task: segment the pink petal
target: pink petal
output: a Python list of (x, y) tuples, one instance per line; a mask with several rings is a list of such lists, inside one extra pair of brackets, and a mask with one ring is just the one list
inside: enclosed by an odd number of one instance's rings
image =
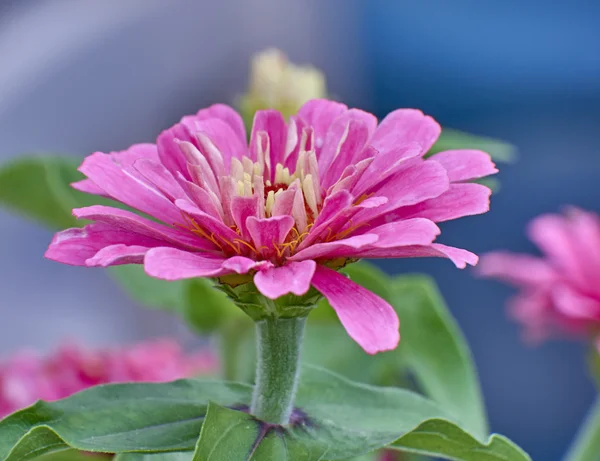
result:
[(243, 121), (240, 115), (232, 107), (222, 104), (215, 104), (207, 108), (202, 109), (194, 116), (188, 116), (183, 118), (181, 122), (189, 126), (194, 131), (192, 127), (195, 127), (197, 121), (212, 119), (219, 119), (228, 125), (237, 138), (235, 142), (241, 142), (245, 147), (246, 141), (246, 133)]
[(518, 286), (536, 286), (542, 284), (549, 284), (558, 277), (553, 269), (547, 262), (540, 258), (524, 254), (520, 254), (505, 252), (492, 252), (483, 255), (476, 270), (477, 274), (483, 277), (499, 279), (511, 284)]
[(368, 230), (369, 234), (377, 235), (378, 239), (373, 246), (379, 248), (393, 248), (401, 246), (418, 245), (430, 245), (441, 232), (439, 228), (431, 220), (420, 218), (411, 219), (385, 224)]
[(489, 210), (490, 202), (491, 190), (487, 187), (477, 184), (450, 184), (449, 189), (438, 196), (410, 206), (401, 207), (394, 211), (387, 213), (376, 220), (371, 222), (371, 225), (376, 225), (387, 222), (418, 217), (423, 217), (435, 222), (442, 222), (467, 216), (485, 213)]
[(323, 187), (327, 188), (337, 180), (346, 166), (354, 162), (355, 158), (364, 147), (377, 127), (377, 119), (373, 114), (356, 109), (350, 109), (336, 118), (328, 129), (318, 160), (319, 171), (322, 176)]
[(383, 206), (363, 211), (355, 219), (355, 224), (371, 221), (380, 216), (384, 217), (398, 208), (414, 205), (439, 196), (449, 189), (450, 184), (445, 170), (439, 163), (419, 160), (416, 162), (407, 164), (400, 169), (383, 184), (372, 189), (373, 195), (388, 197), (388, 202)]
[(266, 270), (274, 266), (270, 261), (256, 261), (246, 257), (240, 256), (235, 256), (228, 259), (222, 264), (222, 268), (234, 272), (238, 274), (245, 274), (253, 270)]
[(154, 277), (170, 281), (175, 280), (199, 277), (215, 277), (231, 273), (231, 271), (223, 268), (222, 265), (225, 259), (221, 258), (210, 258), (197, 253), (193, 253), (172, 248), (161, 247), (149, 250), (144, 259), (144, 267), (147, 274)]
[(557, 310), (564, 316), (577, 321), (593, 321), (595, 322), (600, 320), (600, 300), (588, 296), (580, 292), (565, 284), (560, 284), (552, 289), (552, 298)]
[(45, 254), (46, 258), (69, 265), (85, 266), (88, 259), (93, 257), (99, 251), (105, 247), (116, 244), (133, 245), (148, 247), (163, 246), (164, 242), (121, 229), (102, 223), (93, 223), (81, 228), (77, 228), (69, 229), (56, 233)]
[(187, 195), (173, 176), (162, 164), (157, 161), (146, 159), (137, 159), (133, 165), (133, 168), (144, 178), (170, 200), (173, 201), (177, 199), (187, 198)]
[(275, 110), (260, 110), (255, 113), (250, 143), (251, 158), (254, 160), (258, 159), (259, 140), (258, 133), (263, 132), (267, 134), (269, 149), (269, 158), (268, 165), (270, 166), (269, 175), (265, 177), (273, 183), (275, 176), (275, 168), (278, 163), (283, 164), (286, 147), (287, 135), (287, 125), (281, 113)]
[(244, 239), (249, 239), (250, 237), (246, 222), (249, 217), (259, 218), (259, 202), (258, 197), (255, 195), (250, 197), (236, 196), (232, 198), (231, 207), (232, 216), (236, 225), (240, 231), (241, 235)]
[(289, 188), (289, 189), (278, 194), (275, 198), (271, 213), (272, 216), (291, 215), (293, 214), (294, 203), (296, 195), (299, 191), (293, 188)]
[(373, 147), (381, 152), (384, 152), (392, 147), (415, 142), (421, 145), (422, 149), (422, 154), (426, 153), (433, 145), (438, 138), (441, 132), (441, 127), (432, 117), (424, 115), (421, 111), (413, 109), (399, 109), (388, 114), (380, 123), (370, 143)]
[(378, 236), (373, 234), (364, 234), (326, 243), (319, 243), (311, 245), (295, 254), (287, 259), (294, 261), (298, 261), (310, 259), (335, 259), (339, 257), (350, 257), (359, 253), (359, 249), (373, 244), (378, 240)]
[(221, 203), (216, 195), (211, 190), (206, 190), (192, 182), (188, 181), (180, 174), (178, 179), (182, 187), (185, 191), (187, 195), (200, 210), (216, 219), (220, 220), (224, 219), (225, 214)]
[(210, 162), (212, 168), (218, 175), (222, 175), (229, 171), (232, 158), (241, 158), (243, 156), (248, 156), (248, 149), (246, 139), (238, 137), (231, 126), (221, 119), (208, 119), (197, 122), (195, 131), (201, 150)]
[(180, 172), (186, 180), (192, 180), (187, 169), (187, 160), (179, 145), (182, 142), (189, 142), (197, 146), (197, 140), (190, 131), (189, 127), (184, 124), (179, 123), (161, 133), (157, 139), (157, 144), (158, 154), (160, 161), (171, 174), (177, 178)]
[(306, 122), (308, 126), (312, 127), (314, 131), (316, 152), (319, 156), (322, 147), (323, 147), (328, 129), (336, 118), (348, 110), (347, 105), (333, 101), (322, 99), (313, 99), (304, 104), (298, 111), (298, 116)]
[(213, 235), (219, 239), (230, 242), (234, 242), (235, 240), (239, 239), (239, 235), (227, 226), (221, 221), (203, 212), (190, 202), (186, 200), (177, 200), (175, 203), (178, 208), (194, 220), (196, 224), (200, 226), (209, 235)]
[(181, 216), (174, 204), (154, 187), (114, 163), (109, 155), (98, 152), (87, 157), (84, 161), (79, 170), (100, 187), (112, 198), (170, 224), (181, 222)]
[(95, 205), (89, 207), (74, 209), (72, 214), (78, 219), (85, 219), (105, 223), (117, 229), (122, 229), (141, 236), (154, 239), (177, 246), (190, 249), (203, 250), (214, 249), (214, 246), (209, 242), (191, 233), (157, 223), (149, 220), (129, 211), (100, 205)]
[(83, 180), (71, 183), (71, 187), (81, 192), (99, 196), (108, 197), (105, 191), (89, 179), (83, 179)]
[(133, 264), (139, 264), (143, 263), (145, 253), (150, 249), (147, 247), (134, 245), (130, 246), (122, 244), (117, 244), (105, 247), (96, 253), (93, 257), (86, 260), (85, 262), (88, 267), (106, 267), (114, 265)]
[(452, 150), (441, 152), (433, 156), (431, 159), (441, 164), (447, 170), (450, 181), (454, 182), (471, 180), (483, 177), (497, 173), (498, 171), (491, 159), (490, 155), (482, 151), (465, 149), (463, 150)]
[(372, 189), (376, 190), (395, 174), (406, 169), (409, 165), (414, 164), (409, 162), (410, 159), (419, 158), (422, 154), (420, 144), (412, 143), (393, 148), (381, 153), (377, 153), (367, 169), (355, 186), (352, 191), (354, 195), (359, 196), (369, 193)]
[(274, 247), (284, 242), (288, 234), (294, 225), (294, 219), (288, 215), (261, 219), (253, 217), (249, 217), (246, 222), (246, 225), (254, 243), (256, 249), (267, 259), (276, 255), (277, 251)]
[(254, 278), (254, 282), (261, 293), (271, 299), (276, 299), (289, 293), (299, 296), (304, 295), (309, 289), (316, 267), (316, 263), (311, 260), (297, 262), (291, 262), (283, 266), (271, 268), (257, 272)]
[(386, 301), (340, 274), (319, 264), (316, 269), (312, 282), (313, 286), (325, 296), (336, 312), (342, 324), (350, 336), (369, 354), (395, 349), (400, 341), (399, 326), (399, 319), (394, 309)]
[(464, 269), (467, 264), (473, 266), (477, 264), (478, 256), (466, 250), (435, 243), (434, 244), (422, 246), (417, 245), (413, 246), (401, 246), (394, 248), (382, 248), (364, 249), (357, 253), (357, 257), (368, 258), (406, 258), (429, 257), (438, 257), (450, 259), (458, 268)]

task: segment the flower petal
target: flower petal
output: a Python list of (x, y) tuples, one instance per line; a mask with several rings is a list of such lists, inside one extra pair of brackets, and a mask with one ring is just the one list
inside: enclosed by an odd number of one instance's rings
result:
[(173, 176), (162, 164), (157, 161), (146, 159), (139, 159), (134, 162), (133, 167), (138, 173), (170, 200), (173, 201), (177, 199), (187, 198), (187, 194), (185, 192)]
[(542, 284), (551, 284), (557, 277), (557, 275), (552, 267), (543, 259), (525, 254), (519, 254), (507, 252), (491, 252), (482, 256), (476, 271), (477, 274), (483, 277), (490, 278), (499, 279), (511, 284), (521, 287), (533, 287)]
[(274, 266), (270, 261), (256, 261), (246, 257), (240, 256), (235, 256), (226, 260), (222, 265), (223, 269), (229, 270), (238, 274), (245, 274), (252, 270), (265, 270)]
[(170, 224), (179, 223), (181, 219), (181, 215), (173, 203), (153, 186), (134, 175), (131, 171), (123, 169), (113, 161), (109, 155), (98, 152), (87, 157), (78, 169), (100, 187), (112, 198)]
[(254, 195), (249, 197), (243, 196), (234, 196), (231, 202), (231, 210), (232, 216), (237, 227), (240, 231), (242, 238), (249, 239), (250, 235), (246, 224), (247, 218), (251, 217), (259, 218), (259, 203), (258, 196)]
[(335, 271), (319, 265), (316, 270), (312, 282), (313, 286), (325, 296), (336, 312), (342, 324), (350, 336), (369, 354), (395, 349), (400, 341), (399, 326), (399, 319), (394, 309), (386, 301)]
[(462, 150), (451, 150), (438, 153), (434, 155), (431, 159), (441, 164), (447, 170), (450, 181), (454, 182), (471, 180), (483, 177), (497, 173), (498, 171), (489, 154), (478, 150), (464, 149)]
[(365, 258), (405, 258), (428, 257), (438, 257), (450, 259), (454, 263), (456, 267), (463, 269), (468, 265), (476, 265), (478, 261), (478, 256), (466, 250), (435, 243), (428, 245), (401, 246), (393, 248), (371, 248), (362, 250), (355, 256)]
[(346, 105), (333, 101), (322, 99), (314, 99), (305, 103), (298, 111), (298, 116), (306, 122), (308, 126), (312, 127), (314, 131), (315, 143), (315, 149), (318, 156), (324, 144), (327, 132), (334, 120), (348, 109)]
[(275, 168), (278, 163), (283, 164), (286, 147), (287, 133), (287, 125), (281, 113), (275, 110), (258, 110), (255, 115), (251, 134), (250, 147), (251, 158), (255, 161), (259, 159), (259, 150), (265, 147), (258, 145), (262, 142), (259, 136), (260, 132), (266, 133), (268, 141), (268, 157), (265, 161), (268, 167), (268, 173), (265, 177), (273, 183), (275, 176)]
[(298, 296), (304, 295), (309, 289), (316, 268), (316, 264), (312, 259), (299, 262), (291, 262), (283, 266), (270, 268), (258, 271), (254, 277), (254, 282), (256, 286), (262, 294), (271, 299), (276, 299), (286, 294), (291, 293)]
[(383, 152), (393, 147), (414, 142), (418, 143), (422, 148), (422, 154), (425, 154), (433, 145), (438, 138), (441, 132), (441, 127), (432, 117), (424, 115), (420, 110), (410, 109), (398, 109), (388, 114), (380, 123), (370, 143), (376, 149)]
[(144, 259), (144, 255), (150, 249), (147, 247), (135, 245), (130, 246), (122, 244), (115, 244), (103, 248), (99, 251), (91, 258), (87, 259), (85, 262), (88, 267), (106, 267), (115, 265), (132, 264), (142, 264)]
[(387, 222), (418, 217), (423, 217), (435, 222), (442, 222), (467, 216), (485, 213), (489, 210), (491, 191), (489, 188), (479, 184), (450, 184), (449, 189), (438, 196), (424, 201), (411, 206), (402, 207), (390, 212), (371, 222), (370, 225), (378, 225)]
[(78, 219), (85, 219), (105, 223), (117, 229), (122, 229), (144, 237), (155, 239), (159, 241), (189, 249), (202, 250), (214, 249), (214, 246), (209, 242), (191, 233), (157, 223), (149, 220), (129, 211), (100, 205), (95, 205), (89, 207), (74, 209), (72, 214)]
[(276, 246), (284, 242), (288, 234), (294, 225), (294, 219), (290, 216), (279, 216), (268, 218), (263, 218), (249, 217), (246, 222), (246, 225), (254, 243), (256, 249), (267, 259), (277, 254)]
[(186, 180), (192, 180), (188, 171), (186, 158), (180, 147), (180, 142), (189, 142), (193, 144), (197, 147), (197, 140), (190, 131), (190, 128), (184, 124), (179, 123), (164, 131), (158, 136), (157, 141), (158, 156), (161, 162), (172, 175), (177, 178), (180, 172)]
[(350, 257), (360, 253), (359, 249), (373, 244), (378, 241), (378, 236), (373, 234), (363, 234), (330, 242), (313, 244), (295, 254), (288, 259), (294, 261), (299, 261), (309, 259), (333, 259), (341, 257)]
[(144, 267), (147, 274), (153, 277), (170, 281), (175, 280), (199, 277), (214, 277), (228, 274), (233, 271), (221, 267), (225, 259), (221, 258), (212, 258), (174, 248), (160, 247), (148, 251), (144, 259)]
[(356, 162), (355, 159), (364, 148), (367, 142), (377, 127), (377, 119), (373, 114), (356, 109), (350, 109), (336, 118), (328, 129), (318, 160), (318, 165), (324, 189), (330, 187), (339, 177), (346, 166)]
[(81, 228), (74, 228), (65, 230), (55, 234), (45, 254), (46, 258), (66, 264), (80, 266), (85, 266), (88, 259), (93, 257), (99, 251), (104, 248), (115, 244), (134, 245), (148, 247), (164, 246), (165, 242), (151, 238), (103, 223), (93, 223)]
[(246, 130), (242, 119), (236, 110), (231, 107), (224, 104), (215, 104), (207, 108), (202, 109), (194, 116), (189, 116), (182, 118), (181, 122), (187, 125), (191, 128), (197, 126), (195, 121), (199, 121), (211, 119), (219, 119), (228, 125), (232, 130), (236, 137), (242, 144), (246, 145)]

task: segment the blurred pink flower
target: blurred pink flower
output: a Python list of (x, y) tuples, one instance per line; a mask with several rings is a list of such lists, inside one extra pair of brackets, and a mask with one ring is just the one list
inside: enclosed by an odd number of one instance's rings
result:
[(186, 377), (215, 373), (218, 368), (218, 359), (210, 350), (204, 350), (186, 356), (177, 343), (169, 340), (151, 341), (120, 349), (89, 350), (72, 344), (64, 345), (53, 355), (43, 358), (31, 352), (21, 352), (0, 365), (0, 418), (29, 405), (40, 399), (50, 401), (60, 399), (92, 386), (109, 383), (124, 382), (164, 382)]
[(488, 154), (473, 150), (444, 151), (427, 160), (423, 157), (439, 136), (441, 128), (432, 118), (415, 109), (400, 109), (389, 114), (379, 125), (374, 115), (329, 100), (311, 100), (287, 123), (279, 111), (269, 110), (257, 111), (248, 147), (242, 118), (227, 105), (214, 105), (186, 118), (160, 135), (156, 144), (138, 144), (123, 152), (95, 153), (85, 159), (79, 170), (89, 178), (74, 184), (78, 190), (112, 198), (157, 219), (161, 224), (125, 210), (100, 205), (73, 210), (75, 217), (95, 221), (81, 229), (70, 229), (56, 234), (45, 256), (71, 265), (104, 266), (135, 263), (143, 264), (148, 275), (168, 280), (201, 277), (217, 277), (225, 284), (229, 275), (245, 275), (265, 297), (275, 299), (290, 292), (301, 297), (312, 285), (328, 299), (350, 336), (370, 354), (395, 348), (399, 340), (399, 320), (391, 305), (334, 270), (358, 258), (445, 257), (461, 268), (477, 262), (477, 256), (465, 250), (434, 243), (440, 231), (435, 223), (488, 211), (490, 189), (467, 181), (497, 172)]
[(535, 341), (542, 340), (552, 333), (591, 334), (600, 331), (600, 217), (593, 213), (570, 207), (563, 215), (555, 214), (542, 215), (533, 220), (528, 227), (529, 238), (542, 250), (542, 257), (506, 252), (495, 252), (484, 255), (478, 268), (478, 273), (485, 277), (497, 278), (517, 287), (521, 290), (509, 303), (510, 314), (526, 327), (526, 338)]

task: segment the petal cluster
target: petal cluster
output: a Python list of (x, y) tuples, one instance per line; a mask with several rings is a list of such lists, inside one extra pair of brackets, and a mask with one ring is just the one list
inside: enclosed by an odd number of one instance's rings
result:
[(495, 252), (484, 255), (478, 269), (479, 275), (499, 279), (519, 288), (520, 292), (512, 299), (509, 306), (512, 315), (525, 325), (528, 339), (539, 340), (553, 333), (595, 334), (600, 331), (600, 217), (593, 213), (570, 207), (564, 215), (554, 214), (542, 215), (533, 220), (528, 227), (528, 237), (541, 249), (542, 257), (506, 252)]
[(329, 100), (310, 100), (287, 122), (279, 112), (267, 109), (256, 113), (248, 144), (242, 118), (228, 106), (216, 105), (203, 109), (160, 134), (155, 144), (136, 145), (125, 151), (106, 154), (97, 152), (86, 158), (79, 170), (88, 178), (73, 185), (81, 191), (108, 197), (155, 219), (150, 219), (129, 210), (98, 206), (74, 210), (75, 217), (95, 221), (81, 229), (70, 229), (56, 235), (45, 256), (73, 265), (100, 266), (135, 263), (143, 264), (148, 275), (168, 280), (197, 277), (216, 277), (225, 283), (229, 275), (246, 275), (265, 296), (273, 299), (288, 293), (303, 295), (312, 285), (327, 297), (351, 335), (370, 353), (395, 348), (399, 339), (397, 318), (391, 306), (332, 270), (358, 258), (442, 257), (451, 259), (458, 268), (477, 263), (477, 257), (470, 252), (434, 242), (440, 231), (436, 223), (488, 211), (490, 189), (469, 181), (497, 172), (488, 155), (476, 150), (445, 151), (430, 158), (423, 157), (440, 135), (440, 125), (418, 110), (402, 109), (392, 112), (379, 123), (374, 115)]
[(165, 382), (186, 377), (217, 372), (218, 362), (212, 352), (204, 351), (186, 356), (177, 344), (169, 340), (157, 340), (122, 349), (102, 350), (90, 350), (71, 344), (61, 347), (54, 355), (42, 357), (30, 352), (23, 352), (0, 364), (0, 418), (29, 405), (40, 399), (50, 401), (61, 399), (81, 390), (100, 384), (123, 382)]

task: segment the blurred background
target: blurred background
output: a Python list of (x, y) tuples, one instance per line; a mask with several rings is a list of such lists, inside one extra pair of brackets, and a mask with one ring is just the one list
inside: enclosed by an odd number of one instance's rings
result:
[[(479, 2), (466, 0), (358, 1), (222, 0), (218, 2), (140, 0), (91, 2), (0, 0), (0, 162), (4, 162), (23, 153), (49, 152), (82, 156), (95, 151), (120, 150), (138, 141), (152, 141), (157, 133), (184, 115), (212, 102), (230, 102), (246, 88), (250, 55), (268, 46), (279, 47), (298, 63), (313, 63), (326, 73), (330, 91), (344, 101), (382, 116), (398, 107), (417, 107), (434, 116), (442, 125), (510, 141), (519, 148), (519, 163), (504, 167), (500, 174), (502, 190), (493, 197), (491, 213), (443, 225), (443, 242), (480, 252), (501, 248), (530, 251), (534, 249), (524, 236), (524, 224), (534, 216), (569, 203), (600, 212), (600, 149), (597, 135), (600, 125), (600, 4), (581, 0)], [(424, 271), (433, 275), (470, 342), (479, 369), (492, 429), (510, 437), (538, 460), (557, 461), (565, 451), (595, 394), (585, 370), (583, 345), (556, 341), (533, 348), (522, 343), (518, 326), (505, 317), (504, 304), (511, 291), (499, 284), (475, 279), (471, 271), (457, 271), (447, 260), (416, 261), (394, 260), (380, 264), (389, 273)], [(90, 344), (120, 343), (166, 334), (188, 338), (186, 330), (172, 317), (135, 306), (102, 271), (63, 266), (41, 258), (52, 235), (32, 223), (0, 210), (0, 353), (3, 357), (25, 346), (47, 349), (66, 337), (79, 338)]]

